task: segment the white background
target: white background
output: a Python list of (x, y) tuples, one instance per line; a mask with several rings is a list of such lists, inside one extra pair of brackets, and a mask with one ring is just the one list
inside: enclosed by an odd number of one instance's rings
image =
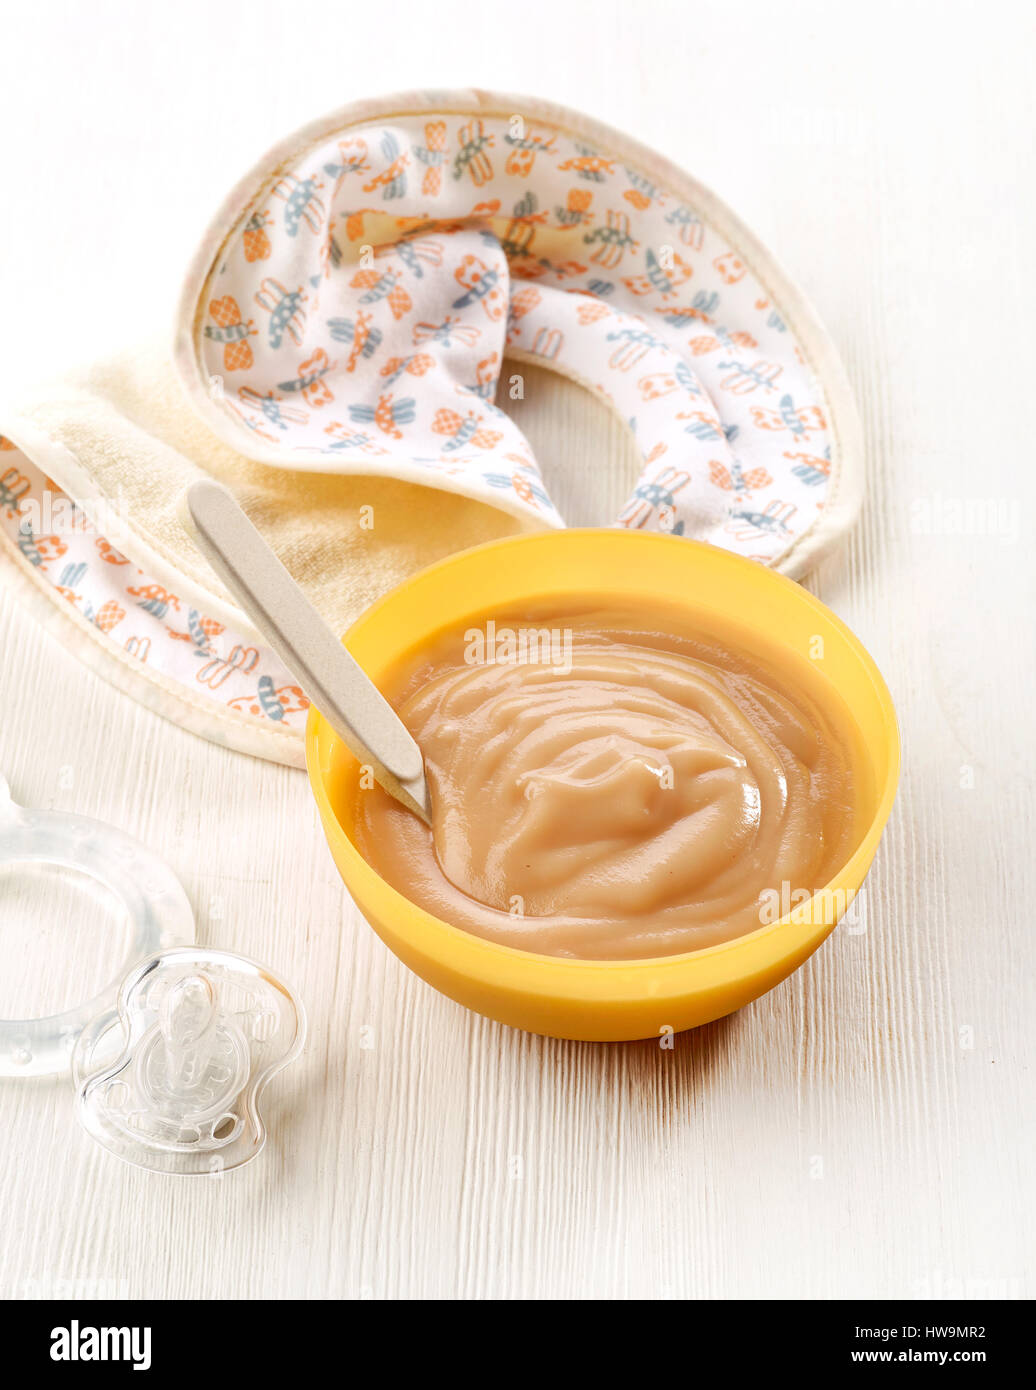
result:
[[(304, 121), (357, 97), (412, 87), (474, 85), (553, 98), (628, 130), (712, 185), (770, 245), (814, 302), (843, 354), (865, 423), (869, 470), (866, 515), (849, 544), (809, 582), (873, 650), (898, 702), (906, 756), (899, 800), (868, 886), (866, 932), (838, 931), (811, 962), (764, 1000), (661, 1051), (653, 1044), (586, 1046), (525, 1036), (470, 1015), (406, 973), (354, 914), (330, 862), (302, 774), (224, 752), (165, 724), (81, 668), (0, 589), (0, 762), (19, 801), (95, 815), (130, 829), (168, 857), (195, 904), (201, 939), (265, 959), (295, 983), (310, 1012), (310, 1044), (270, 1093), (271, 1145), (257, 1164), (222, 1180), (184, 1183), (123, 1168), (78, 1131), (65, 1084), (0, 1082), (0, 1295), (96, 1286), (140, 1296), (910, 1296), (1030, 1294), (1033, 906), (1033, 293), (1034, 136), (1031, 8), (1004, 4), (663, 3), (367, 4), (108, 3), (3, 5), (0, 379), (4, 388), (152, 333), (170, 319), (181, 272), (222, 194), (268, 145)], [(0, 1012), (68, 1003), (113, 970), (120, 953), (92, 917), (4, 882), (0, 902)], [(538, 374), (521, 414), (558, 498), (581, 520), (608, 520), (636, 470), (621, 432), (596, 404)], [(952, 506), (975, 500), (1000, 505), (1000, 522), (952, 534)]]

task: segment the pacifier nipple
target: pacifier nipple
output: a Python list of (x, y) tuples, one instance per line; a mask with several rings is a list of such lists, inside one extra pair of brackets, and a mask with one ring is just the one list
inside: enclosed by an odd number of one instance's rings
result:
[(188, 975), (167, 991), (160, 1008), (160, 1026), (167, 1049), (171, 1055), (188, 1053), (193, 1057), (205, 1048), (206, 1042), (210, 1041), (217, 1017), (213, 987), (204, 975)]
[(177, 1173), (219, 1172), (251, 1160), (261, 1149), (266, 1133), (258, 1108), (259, 1094), (272, 1074), (288, 1063), (301, 1049), (304, 1025), (301, 1008), (287, 988), (254, 962), (224, 952), (187, 948), (162, 953), (137, 967), (122, 986), (118, 1015), (106, 1015), (84, 1033), (72, 1059), (80, 1117), (93, 1136), (113, 1153), (137, 1165)]
[(165, 1096), (172, 1104), (214, 1099), (232, 1092), (238, 1069), (233, 1065), (245, 1048), (234, 1024), (220, 1019), (212, 983), (203, 975), (190, 975), (178, 981), (168, 989), (159, 1006), (160, 1046), (155, 1045), (149, 1058), (148, 1081), (155, 1094)]
[[(140, 1094), (157, 1117), (202, 1131), (206, 1123), (232, 1105), (247, 1081), (249, 1066), (248, 1044), (232, 1016), (224, 1016), (217, 1003), (217, 988), (204, 973), (184, 975), (159, 993), (158, 1022), (141, 1044), (137, 1073)], [(225, 1116), (226, 1134), (237, 1120), (229, 1111)]]

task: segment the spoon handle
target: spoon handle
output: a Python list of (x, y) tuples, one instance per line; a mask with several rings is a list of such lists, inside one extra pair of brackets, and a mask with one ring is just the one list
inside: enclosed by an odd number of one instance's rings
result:
[(421, 750), (390, 705), (310, 603), (225, 486), (208, 479), (193, 482), (186, 491), (186, 504), (201, 550), (249, 618), (294, 675), (309, 698), (358, 759), (371, 767), (375, 779), (392, 795), (427, 822), (429, 807)]

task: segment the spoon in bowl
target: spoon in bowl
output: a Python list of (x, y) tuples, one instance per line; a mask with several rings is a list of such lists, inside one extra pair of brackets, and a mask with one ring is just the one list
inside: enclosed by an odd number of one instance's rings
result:
[(421, 750), (392, 707), (317, 612), (225, 486), (205, 478), (190, 484), (185, 494), (186, 507), (201, 550), (249, 618), (298, 681), (300, 687), (359, 761), (369, 766), (376, 781), (403, 805), (430, 824), (430, 806)]

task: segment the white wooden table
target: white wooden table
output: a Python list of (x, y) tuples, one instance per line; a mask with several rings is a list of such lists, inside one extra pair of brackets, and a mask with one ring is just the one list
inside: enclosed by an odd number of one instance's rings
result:
[[(7, 205), (0, 261), (4, 384), (133, 339), (170, 315), (180, 273), (208, 216), (233, 179), (272, 141), (309, 117), (359, 95), (420, 85), (479, 85), (556, 97), (630, 130), (714, 185), (770, 244), (810, 295), (843, 352), (865, 422), (871, 468), (866, 516), (848, 547), (810, 582), (876, 654), (898, 702), (906, 757), (899, 799), (867, 888), (867, 931), (837, 933), (808, 965), (762, 1001), (661, 1051), (655, 1044), (596, 1046), (540, 1040), (479, 1019), (431, 991), (388, 954), (351, 907), (324, 846), (304, 775), (219, 750), (159, 720), (85, 671), (0, 591), (0, 762), (19, 801), (103, 817), (165, 852), (195, 904), (201, 938), (269, 961), (299, 988), (312, 1025), (304, 1055), (271, 1092), (272, 1141), (260, 1162), (218, 1181), (181, 1182), (123, 1168), (76, 1128), (67, 1084), (0, 1083), (0, 1296), (92, 1290), (150, 1297), (1031, 1296), (1032, 1204), (1033, 752), (1033, 165), (1032, 26), (1014, 6), (782, 4), (538, 3), (484, 11), (450, 0), (391, 23), (380, 6), (181, 3), (174, 11), (106, 0), (92, 6), (41, 4), (6, 13), (0, 126)], [(114, 968), (119, 945), (68, 904), (0, 883), (0, 1015), (28, 993), (41, 1008), (70, 1000)], [(636, 470), (620, 430), (574, 389), (537, 374), (520, 417), (573, 520), (609, 519)]]

